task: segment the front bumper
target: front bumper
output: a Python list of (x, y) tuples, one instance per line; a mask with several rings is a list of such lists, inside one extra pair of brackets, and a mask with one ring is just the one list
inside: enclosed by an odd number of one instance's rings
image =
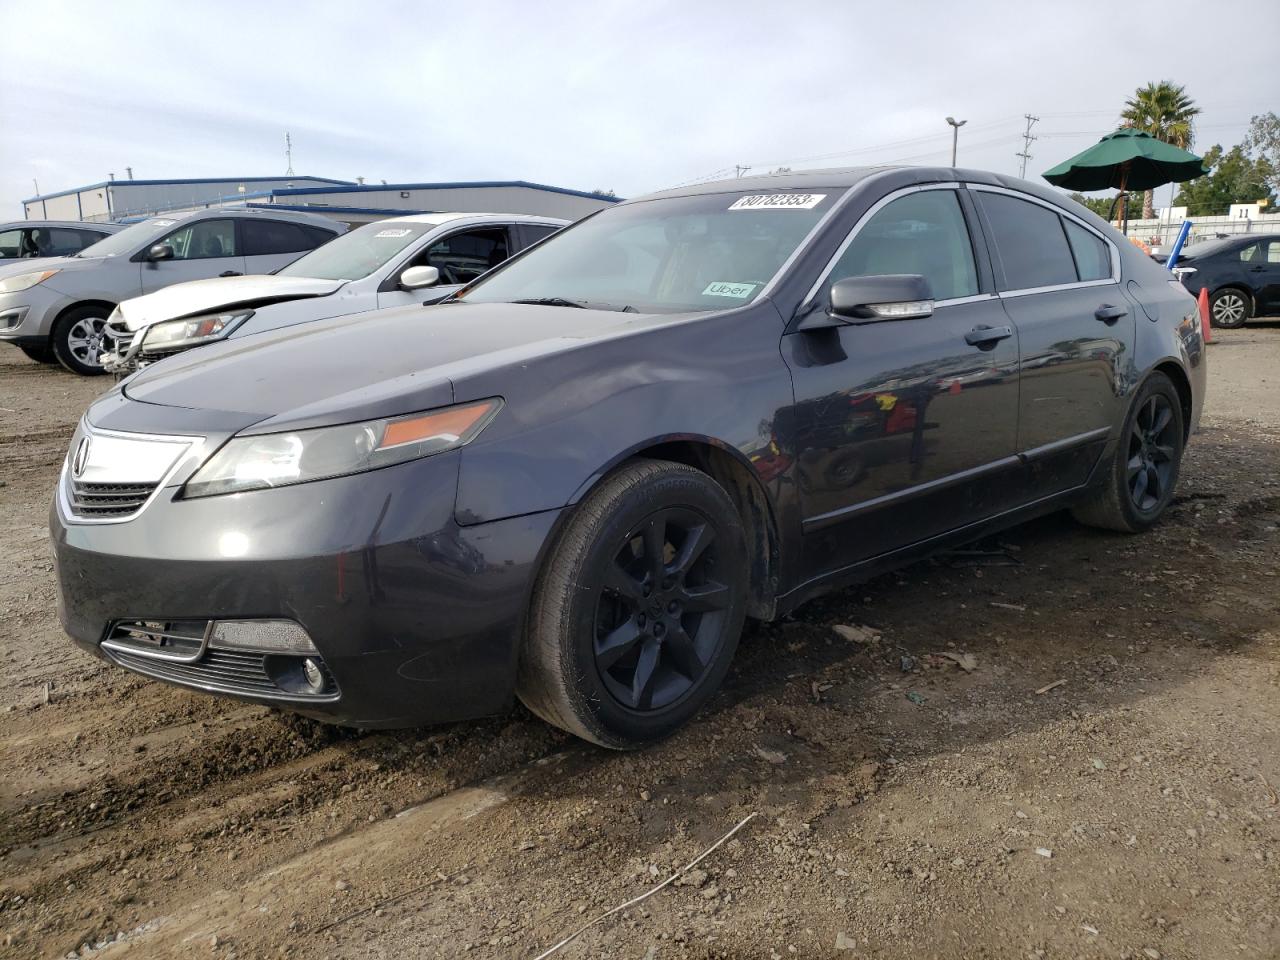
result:
[(354, 726), (395, 727), (459, 720), (501, 712), (512, 702), (518, 641), (537, 559), (559, 511), (464, 527), (453, 519), (459, 455), (450, 453), (353, 476), (274, 489), (192, 500), (177, 500), (178, 485), (164, 487), (135, 516), (122, 522), (78, 523), (56, 497), (50, 521), (59, 589), (58, 610), (64, 628), (80, 647), (120, 665), (121, 661), (100, 646), (119, 620), (287, 619), (299, 623), (311, 637), (339, 693), (329, 700), (220, 688), (164, 671), (162, 679), (252, 702), (282, 705), (310, 716)]

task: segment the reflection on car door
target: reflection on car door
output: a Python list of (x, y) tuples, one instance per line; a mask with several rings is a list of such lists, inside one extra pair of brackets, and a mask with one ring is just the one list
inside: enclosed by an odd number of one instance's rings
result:
[(936, 304), (931, 317), (897, 321), (881, 321), (787, 334), (781, 349), (794, 377), (795, 405), (778, 423), (782, 441), (794, 451), (803, 519), (805, 576), (846, 566), (974, 522), (995, 513), (1020, 481), (1016, 451), (1017, 411), (1017, 338), (993, 291), (985, 248), (972, 242), (968, 204), (955, 184), (906, 191), (883, 204), (853, 232), (801, 314), (827, 308), (830, 284), (850, 276), (917, 274), (928, 280)]
[(245, 258), (239, 255), (234, 219), (207, 219), (185, 224), (159, 240), (155, 244), (166, 244), (173, 248), (174, 256), (171, 260), (154, 261), (144, 260), (139, 264), (142, 293), (148, 293), (176, 283), (225, 275), (237, 275), (245, 272)]
[[(487, 224), (482, 228), (465, 229), (434, 239), (396, 268), (378, 288), (378, 308), (437, 301), (454, 292), (462, 286), (508, 259), (515, 247), (510, 226), (501, 224)], [(439, 283), (433, 287), (407, 291), (398, 286), (399, 276), (411, 266), (436, 266), (440, 273)]]
[(1130, 382), (1136, 308), (1120, 288), (1117, 263), (1109, 243), (1090, 228), (1028, 197), (990, 188), (973, 189), (992, 241), (997, 283), (1005, 311), (1018, 331), (1020, 347), (1019, 453), (1026, 459), (1030, 473), (1024, 499), (1033, 499), (1084, 484), (1124, 410), (1126, 389)]

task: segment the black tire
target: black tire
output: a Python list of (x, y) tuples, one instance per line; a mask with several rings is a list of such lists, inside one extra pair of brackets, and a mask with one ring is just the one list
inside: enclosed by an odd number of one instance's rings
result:
[(1212, 293), (1209, 302), (1209, 313), (1211, 326), (1230, 329), (1242, 327), (1253, 313), (1251, 298), (1239, 289), (1227, 287)]
[(1106, 470), (1105, 483), (1089, 501), (1074, 508), (1072, 512), (1077, 520), (1090, 526), (1130, 533), (1146, 530), (1157, 522), (1173, 498), (1183, 451), (1185, 434), (1182, 404), (1176, 389), (1166, 374), (1155, 372), (1140, 387), (1126, 416), (1116, 451)]
[(30, 359), (37, 362), (47, 364), (55, 364), (58, 362), (49, 346), (40, 346), (20, 345), (19, 349)]
[(683, 464), (639, 459), (620, 468), (578, 505), (548, 554), (536, 583), (518, 671), (517, 694), (527, 707), (548, 722), (593, 743), (615, 749), (633, 749), (666, 737), (690, 719), (716, 692), (728, 670), (742, 629), (749, 585), (746, 540), (741, 520), (727, 493), (707, 475)]
[(62, 315), (55, 324), (51, 336), (51, 348), (58, 362), (69, 371), (84, 376), (100, 375), (105, 373), (100, 360), (101, 353), (111, 345), (111, 338), (106, 335), (106, 323), (110, 311), (108, 307), (91, 305), (71, 309)]

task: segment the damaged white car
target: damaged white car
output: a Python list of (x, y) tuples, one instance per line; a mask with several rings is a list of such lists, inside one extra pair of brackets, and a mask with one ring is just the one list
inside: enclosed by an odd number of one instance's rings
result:
[(179, 284), (120, 303), (106, 324), (116, 347), (102, 358), (107, 371), (121, 376), (169, 355), (214, 342), (313, 321), (394, 306), (437, 302), (522, 250), (562, 228), (568, 221), (544, 217), (507, 214), (438, 213), (409, 216), (367, 224), (314, 250), (271, 275), (225, 277)]

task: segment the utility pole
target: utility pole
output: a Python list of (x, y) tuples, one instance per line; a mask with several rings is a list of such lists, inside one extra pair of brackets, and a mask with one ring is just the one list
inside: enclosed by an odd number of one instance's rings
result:
[(956, 167), (958, 140), (958, 132), (959, 128), (967, 123), (967, 120), (956, 121), (953, 117), (948, 116), (946, 119), (947, 123), (953, 128), (953, 144), (951, 160), (951, 166)]
[(294, 176), (295, 174), (292, 165), (292, 157), (291, 136), (289, 132), (286, 132), (285, 140), (286, 142), (286, 155), (287, 165), (286, 176)]
[(130, 181), (134, 180), (133, 170), (131, 166), (126, 166), (126, 171), (127, 179)]
[(1019, 177), (1024, 179), (1027, 162), (1032, 156), (1029, 151), (1031, 143), (1038, 138), (1031, 134), (1032, 126), (1040, 119), (1029, 114), (1024, 114), (1027, 124), (1023, 135), (1024, 141), (1023, 150), (1015, 155), (1021, 158), (1020, 170)]
[(40, 196), (40, 190), (37, 179), (33, 177), (33, 184), (35, 188), (35, 196)]
[(736, 178), (740, 178), (744, 176), (745, 173), (751, 169), (751, 167), (746, 165), (735, 165), (735, 170)]

